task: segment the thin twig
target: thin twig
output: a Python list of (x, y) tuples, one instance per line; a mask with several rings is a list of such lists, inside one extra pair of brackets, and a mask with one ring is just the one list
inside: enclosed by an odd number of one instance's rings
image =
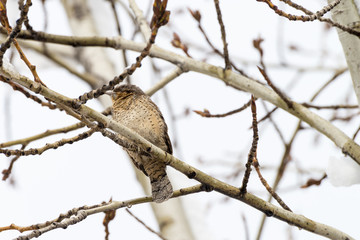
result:
[(33, 95), (24, 89), (24, 88), (17, 84), (2, 76), (0, 76), (0, 81), (4, 82), (10, 85), (13, 89), (13, 90), (18, 91), (24, 95), (28, 98), (38, 103), (42, 106), (47, 107), (50, 109), (55, 110), (53, 109), (58, 109), (57, 106), (49, 102), (45, 102), (43, 101), (38, 97), (34, 95)]
[(263, 76), (265, 80), (266, 80), (268, 84), (279, 96), (287, 105), (289, 108), (293, 108), (293, 106), (292, 101), (279, 90), (272, 82), (266, 72), (265, 69), (261, 68), (258, 65), (258, 69)]
[(335, 80), (348, 70), (348, 68), (343, 68), (335, 71), (334, 75), (324, 84), (319, 88), (310, 100), (310, 102), (313, 102), (323, 91), (326, 87), (327, 87)]
[(268, 112), (267, 113), (266, 115), (259, 120), (258, 119), (258, 124), (262, 122), (263, 121), (264, 121), (270, 117), (278, 108), (279, 107), (274, 107), (273, 109)]
[(242, 214), (242, 219), (244, 226), (244, 230), (245, 240), (250, 240), (249, 228), (248, 225), (246, 218), (244, 214)]
[(259, 51), (260, 57), (260, 61), (261, 67), (257, 67), (260, 72), (263, 76), (265, 80), (266, 80), (268, 84), (279, 96), (287, 105), (289, 108), (293, 108), (293, 106), (292, 101), (273, 84), (268, 75), (266, 71), (266, 66), (263, 60), (263, 50), (261, 46), (261, 44), (263, 40), (262, 38), (258, 38), (253, 41), (253, 46)]
[(177, 67), (176, 68), (163, 78), (159, 81), (153, 86), (148, 90), (146, 92), (147, 95), (151, 96), (156, 92), (161, 89), (170, 82), (185, 72), (185, 69), (184, 69)]
[[(273, 191), (276, 191), (283, 176), (286, 168), (291, 159), (290, 155), (293, 144), (298, 133), (301, 129), (301, 121), (298, 121), (298, 123), (295, 129), (289, 142), (285, 145), (285, 149), (280, 163), (277, 172), (275, 180), (272, 186)], [(267, 218), (266, 215), (263, 215), (260, 224), (257, 234), (256, 240), (260, 240), (264, 228), (265, 222)], [(267, 201), (270, 202), (274, 196), (270, 194)]]
[(262, 175), (260, 170), (260, 166), (256, 158), (255, 158), (253, 162), (253, 165), (258, 175), (260, 180), (263, 185), (275, 200), (285, 209), (289, 211), (292, 211), (284, 202), (280, 197), (270, 186), (267, 182)]
[(249, 179), (251, 171), (251, 167), (255, 158), (256, 158), (258, 140), (259, 140), (257, 124), (257, 117), (255, 99), (253, 95), (251, 97), (251, 104), (252, 120), (253, 138), (252, 145), (249, 152), (248, 156), (248, 160), (245, 166), (246, 168), (243, 179), (242, 185), (240, 189), (240, 194), (243, 195), (247, 192), (247, 186)]
[(354, 118), (359, 116), (359, 112), (352, 113), (346, 116), (338, 116), (335, 111), (333, 118), (332, 116), (329, 120), (330, 121), (335, 121), (335, 120), (348, 122), (349, 121), (353, 119)]
[[(3, 176), (2, 180), (4, 181), (8, 180), (7, 179), (10, 175), (11, 174), (14, 163), (20, 158), (20, 156), (16, 156), (12, 159), (11, 160), (8, 168), (3, 170), (2, 172)], [(23, 144), (21, 148), (21, 150), (24, 150), (26, 148), (27, 144)]]
[(0, 153), (5, 154), (7, 157), (12, 156), (21, 156), (36, 155), (40, 155), (44, 152), (50, 149), (56, 149), (66, 144), (71, 144), (89, 137), (95, 132), (93, 129), (91, 129), (76, 136), (71, 138), (63, 139), (60, 140), (53, 143), (48, 143), (44, 146), (39, 148), (31, 148), (27, 150), (15, 149), (15, 150), (0, 148)]
[(295, 3), (289, 0), (279, 0), (281, 1), (298, 10), (302, 11), (308, 15), (312, 15), (313, 13), (302, 6)]
[[(222, 57), (225, 59), (225, 55), (218, 49), (212, 43), (206, 33), (201, 23), (201, 15), (199, 11), (198, 10), (194, 11), (193, 11), (190, 9), (188, 9), (188, 10), (193, 17), (197, 22), (198, 23), (198, 27), (200, 31), (204, 37), (206, 41), (210, 47), (213, 51), (213, 52)], [(243, 75), (248, 77), (248, 76), (244, 71), (240, 69), (229, 59), (229, 61), (232, 67), (238, 72)]]
[(10, 147), (11, 146), (21, 144), (28, 144), (33, 141), (47, 137), (53, 135), (61, 133), (66, 133), (71, 131), (76, 130), (85, 126), (85, 124), (81, 122), (61, 128), (49, 130), (46, 130), (45, 132), (31, 136), (31, 137), (24, 138), (6, 142), (4, 143), (0, 143), (0, 148)]
[(230, 111), (226, 113), (220, 114), (212, 114), (206, 109), (203, 111), (194, 110), (194, 112), (198, 114), (203, 117), (212, 118), (220, 118), (229, 116), (242, 111), (249, 107), (251, 104), (251, 100), (250, 100), (241, 107), (237, 109)]
[(168, 240), (159, 233), (154, 230), (146, 224), (136, 216), (127, 208), (125, 210), (136, 220), (141, 224), (147, 229), (151, 232), (158, 236), (159, 238), (163, 240)]
[(21, 44), (23, 45), (23, 46), (42, 54), (46, 57), (66, 70), (72, 74), (83, 80), (87, 83), (93, 88), (97, 87), (99, 83), (99, 80), (91, 74), (87, 72), (83, 72), (83, 73), (79, 71), (72, 65), (68, 63), (61, 58), (60, 59), (59, 54), (53, 53), (52, 54), (51, 49), (46, 48), (47, 44), (43, 43), (43, 47), (41, 48), (35, 45), (31, 45), (25, 42)]
[(298, 16), (290, 14), (287, 13), (281, 10), (269, 0), (256, 0), (258, 1), (267, 3), (270, 8), (277, 14), (290, 20), (291, 21), (302, 21), (304, 22), (309, 21), (313, 21), (320, 18), (336, 6), (342, 1), (340, 0), (336, 0), (332, 3), (326, 6), (322, 9), (318, 11), (314, 14), (310, 14), (307, 16), (302, 15)]
[[(275, 130), (278, 134), (283, 144), (285, 145), (285, 138), (280, 129), (277, 123), (272, 119), (271, 114), (270, 115), (266, 105), (264, 101), (261, 101), (262, 104), (266, 112), (267, 112), (268, 118), (270, 122), (273, 126)], [(258, 122), (259, 124), (259, 121)]]
[(360, 130), (360, 125), (353, 135), (352, 139), (355, 140), (356, 137)]
[(225, 27), (222, 19), (221, 8), (220, 10), (219, 0), (214, 0), (214, 2), (217, 14), (217, 18), (220, 26), (222, 42), (223, 42), (223, 48), (225, 64), (225, 70), (231, 69), (231, 66), (229, 58), (228, 48), (228, 44), (226, 40), (226, 36)]
[(319, 110), (327, 109), (328, 110), (347, 109), (356, 109), (360, 107), (357, 105), (327, 105), (321, 106), (308, 103), (303, 103), (302, 105), (308, 108), (313, 108)]
[[(332, 19), (321, 17), (322, 16), (318, 17), (318, 19), (319, 21), (328, 23), (329, 24), (334, 27), (338, 28), (342, 30), (358, 37), (360, 37), (360, 32), (355, 30), (351, 27), (345, 26), (331, 20)], [(315, 14), (311, 11), (307, 9), (302, 6), (295, 3), (290, 0), (281, 0), (281, 1), (298, 10), (302, 11), (306, 14), (308, 15), (312, 15)]]
[[(50, 136), (61, 133), (67, 133), (81, 128), (85, 126), (86, 124), (82, 122), (78, 122), (78, 123), (57, 129), (47, 130), (45, 132), (38, 134), (25, 138), (9, 141), (4, 143), (0, 143), (0, 148), (10, 147), (11, 146), (21, 144), (28, 144), (31, 142)], [(111, 108), (108, 108), (101, 113), (107, 116), (111, 114)]]

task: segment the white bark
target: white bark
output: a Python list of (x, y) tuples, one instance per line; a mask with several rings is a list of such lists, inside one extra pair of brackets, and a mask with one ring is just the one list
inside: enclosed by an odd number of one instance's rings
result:
[[(344, 30), (337, 29), (340, 42), (341, 42), (346, 59), (353, 83), (354, 89), (358, 102), (360, 107), (360, 41), (359, 37), (355, 36), (343, 31)], [(352, 28), (356, 26), (356, 29), (359, 30), (360, 28), (359, 24), (360, 20), (359, 12), (354, 0), (344, 0), (331, 11), (333, 20), (338, 23)], [(328, 0), (329, 3), (334, 1), (332, 0)]]
[[(74, 36), (97, 36), (99, 35), (97, 30), (95, 21), (92, 16), (91, 11), (88, 5), (87, 0), (62, 0), (63, 5), (68, 17), (69, 22), (72, 32)], [(113, 64), (108, 57), (105, 52), (104, 48), (82, 48), (78, 53), (79, 59), (82, 64), (87, 72), (93, 74), (99, 78), (99, 86), (103, 85), (116, 76), (116, 71)]]
[(143, 13), (136, 3), (135, 0), (129, 0), (129, 5), (132, 10), (134, 13), (136, 18), (136, 22), (137, 22), (140, 28), (141, 33), (142, 33), (145, 40), (149, 39), (151, 35), (151, 31), (149, 26), (144, 16), (143, 17)]

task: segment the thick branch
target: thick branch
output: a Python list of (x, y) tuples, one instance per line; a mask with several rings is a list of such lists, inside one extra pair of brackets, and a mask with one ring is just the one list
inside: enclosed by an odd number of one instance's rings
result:
[[(178, 66), (183, 69), (200, 73), (217, 78), (225, 82), (226, 84), (238, 89), (251, 93), (257, 98), (261, 98), (283, 109), (298, 118), (307, 123), (315, 129), (326, 136), (338, 146), (344, 153), (348, 155), (360, 164), (360, 146), (358, 145), (342, 131), (329, 122), (300, 104), (293, 102), (293, 107), (291, 110), (284, 101), (272, 90), (253, 80), (230, 70), (224, 72), (222, 68), (173, 53), (154, 45), (150, 51), (150, 56), (160, 58), (170, 62)], [(68, 37), (42, 33), (39, 40), (76, 46), (104, 46), (116, 48), (123, 48), (134, 51), (141, 52), (146, 45), (143, 43), (138, 43), (119, 37), (110, 38), (102, 37)], [(28, 38), (34, 38), (25, 31), (20, 34), (19, 37), (25, 33)]]

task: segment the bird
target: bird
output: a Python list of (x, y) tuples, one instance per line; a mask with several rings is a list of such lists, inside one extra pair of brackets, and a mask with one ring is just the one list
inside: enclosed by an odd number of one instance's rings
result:
[[(160, 148), (169, 154), (173, 154), (172, 145), (168, 133), (168, 128), (162, 115), (162, 114), (157, 106), (140, 88), (135, 85), (128, 84), (124, 84), (115, 88), (111, 93), (112, 99), (112, 116), (114, 120), (124, 125), (140, 135), (151, 143)], [(153, 157), (152, 155), (143, 151), (137, 151), (124, 148), (127, 153), (136, 167), (149, 177), (152, 189), (152, 197), (154, 202), (159, 203), (166, 201), (172, 196), (173, 190), (171, 183), (166, 172), (166, 164), (162, 161)], [(129, 140), (119, 134), (120, 139), (129, 141)]]

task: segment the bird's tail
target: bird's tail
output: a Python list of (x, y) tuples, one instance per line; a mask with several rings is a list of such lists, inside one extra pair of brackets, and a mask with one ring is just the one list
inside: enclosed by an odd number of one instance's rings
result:
[(150, 175), (150, 179), (152, 188), (152, 195), (153, 199), (156, 203), (160, 203), (165, 201), (169, 199), (172, 195), (173, 193), (173, 189), (168, 177), (164, 169), (162, 174), (157, 176), (158, 177), (154, 178)]

